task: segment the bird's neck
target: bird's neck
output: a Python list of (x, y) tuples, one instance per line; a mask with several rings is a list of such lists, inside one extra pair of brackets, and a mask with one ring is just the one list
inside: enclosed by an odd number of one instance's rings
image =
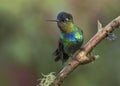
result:
[(58, 23), (58, 25), (60, 29), (61, 33), (70, 33), (75, 31), (76, 30), (75, 26), (73, 22), (69, 22), (65, 23)]

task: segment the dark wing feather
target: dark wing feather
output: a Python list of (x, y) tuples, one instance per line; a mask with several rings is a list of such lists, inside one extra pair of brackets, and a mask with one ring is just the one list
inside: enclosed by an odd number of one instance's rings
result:
[(53, 54), (56, 56), (55, 59), (56, 62), (60, 60), (64, 63), (69, 57), (64, 51), (64, 46), (61, 41), (62, 40), (59, 40), (59, 44), (57, 49), (55, 50)]

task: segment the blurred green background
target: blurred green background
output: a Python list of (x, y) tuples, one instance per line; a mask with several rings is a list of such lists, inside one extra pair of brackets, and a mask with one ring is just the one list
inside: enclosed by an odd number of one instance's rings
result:
[[(56, 49), (59, 36), (59, 30), (57, 27), (56, 23), (45, 22), (46, 19), (56, 19), (57, 14), (62, 11), (68, 12), (72, 14), (74, 18), (74, 22), (83, 29), (85, 38), (84, 45), (97, 31), (97, 20), (100, 20), (103, 25), (104, 26), (110, 22), (113, 19), (120, 15), (120, 0), (65, 0), (10, 0), (0, 0), (0, 86), (35, 86), (40, 82), (36, 81), (41, 77), (41, 73), (46, 74), (53, 72), (57, 73), (61, 70), (64, 65), (62, 66), (61, 62), (55, 63), (54, 61), (54, 57), (52, 54), (55, 49)], [(65, 79), (65, 83), (61, 86), (120, 86), (120, 45), (119, 47), (120, 41), (120, 31), (118, 28), (115, 32), (118, 38), (114, 41), (103, 40), (94, 50), (93, 53), (100, 55), (100, 58), (94, 62), (83, 66), (79, 66), (74, 72), (70, 74), (68, 78)]]

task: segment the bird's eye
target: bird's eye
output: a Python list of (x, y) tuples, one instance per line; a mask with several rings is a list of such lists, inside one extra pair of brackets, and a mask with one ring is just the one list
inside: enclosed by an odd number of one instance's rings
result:
[(69, 20), (69, 18), (65, 18), (60, 20), (63, 22), (68, 22)]
[(69, 19), (67, 18), (64, 20), (69, 21)]

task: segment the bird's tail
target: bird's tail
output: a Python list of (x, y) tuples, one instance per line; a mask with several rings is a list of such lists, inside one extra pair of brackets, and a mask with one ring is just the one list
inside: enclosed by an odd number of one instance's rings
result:
[(64, 51), (60, 51), (59, 49), (56, 49), (53, 54), (55, 55), (53, 56), (56, 56), (54, 60), (55, 60), (55, 62), (59, 61), (60, 59), (62, 62), (63, 63), (67, 61), (69, 57)]

